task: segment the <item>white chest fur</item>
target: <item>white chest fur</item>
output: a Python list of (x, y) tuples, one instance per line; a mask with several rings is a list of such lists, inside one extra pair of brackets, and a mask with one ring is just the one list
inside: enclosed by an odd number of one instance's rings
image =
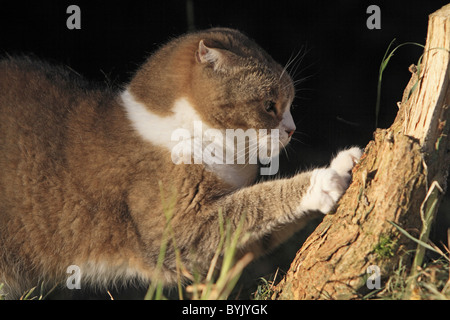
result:
[[(186, 98), (177, 99), (171, 109), (172, 114), (168, 116), (161, 116), (152, 112), (143, 104), (137, 101), (129, 91), (125, 90), (121, 96), (124, 108), (132, 126), (144, 140), (161, 147), (165, 148), (171, 153), (180, 142), (173, 139), (173, 133), (181, 129), (190, 134), (193, 148), (199, 147), (196, 142), (200, 137), (195, 136), (199, 134), (195, 128), (196, 124), (201, 123), (204, 132), (212, 128), (203, 121), (200, 115)], [(258, 173), (258, 165), (254, 164), (207, 164), (203, 162), (207, 169), (217, 174), (220, 178), (238, 188), (252, 184)]]

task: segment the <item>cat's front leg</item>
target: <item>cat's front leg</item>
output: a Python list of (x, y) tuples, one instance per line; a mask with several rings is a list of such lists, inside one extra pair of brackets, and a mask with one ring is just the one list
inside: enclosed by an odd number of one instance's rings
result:
[(331, 162), (329, 167), (325, 168), (316, 169), (311, 172), (310, 185), (306, 193), (302, 198), (299, 211), (319, 211), (325, 214), (329, 213), (333, 209), (340, 198), (348, 187), (351, 177), (351, 171), (354, 166), (359, 160), (362, 154), (362, 150), (358, 147), (355, 147), (339, 152)]

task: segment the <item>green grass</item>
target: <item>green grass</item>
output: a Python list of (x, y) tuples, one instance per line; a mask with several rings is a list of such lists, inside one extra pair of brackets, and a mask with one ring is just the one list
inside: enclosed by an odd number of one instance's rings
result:
[[(228, 221), (224, 221), (222, 213), (219, 209), (219, 222), (221, 238), (206, 276), (203, 280), (198, 274), (192, 277), (193, 283), (186, 287), (186, 291), (191, 294), (189, 298), (193, 300), (226, 300), (236, 285), (244, 269), (253, 259), (253, 255), (248, 253), (238, 260), (235, 259), (238, 245), (246, 235), (242, 233), (242, 229), (245, 219), (245, 214), (242, 215), (237, 228), (233, 233), (231, 230), (231, 223)], [(217, 264), (220, 257), (222, 257), (222, 262), (218, 276), (214, 276)]]
[[(245, 213), (241, 216), (239, 224), (234, 232), (232, 230), (232, 225), (230, 221), (224, 219), (221, 209), (218, 212), (219, 229), (220, 235), (220, 240), (214, 256), (210, 263), (209, 269), (205, 277), (196, 272), (190, 273), (182, 264), (179, 251), (176, 245), (175, 235), (171, 225), (171, 221), (174, 214), (174, 210), (176, 198), (175, 191), (167, 200), (160, 182), (160, 190), (164, 214), (166, 218), (166, 225), (164, 230), (157, 263), (156, 274), (156, 279), (161, 274), (168, 243), (171, 243), (175, 252), (178, 278), (177, 286), (179, 299), (183, 301), (183, 278), (188, 278), (192, 283), (187, 286), (185, 291), (189, 294), (189, 299), (198, 300), (226, 300), (236, 285), (244, 269), (253, 260), (253, 255), (249, 252), (236, 262), (236, 253), (239, 243), (245, 239), (246, 235), (242, 234), (242, 230), (246, 215)], [(166, 299), (163, 294), (163, 283), (160, 281), (154, 281), (150, 286), (145, 296), (144, 300), (161, 300)], [(217, 265), (221, 257), (222, 262), (219, 274), (216, 275)]]
[(259, 278), (259, 283), (255, 292), (253, 293), (252, 298), (255, 300), (270, 300), (274, 292), (275, 281), (276, 281), (279, 269), (277, 269), (277, 270), (273, 276), (269, 277), (270, 280), (267, 280), (267, 279), (263, 277)]
[(374, 246), (374, 251), (380, 259), (387, 259), (393, 257), (394, 255), (395, 250), (396, 246), (396, 241), (392, 239), (392, 238), (388, 236), (382, 235), (380, 238), (379, 242)]
[(383, 289), (375, 294), (370, 296), (369, 299), (390, 300), (450, 300), (449, 264), (447, 259), (438, 258), (437, 260), (431, 261), (416, 269), (414, 273), (404, 264), (403, 260), (400, 260), (399, 264), (386, 282)]
[(1, 291), (4, 286), (4, 284), (2, 283), (0, 283), (0, 296), (0, 300), (5, 300), (5, 296), (2, 294), (1, 293), (3, 291)]
[[(375, 128), (379, 127), (378, 126), (379, 114), (380, 112), (381, 96), (382, 80), (384, 72), (395, 52), (400, 48), (406, 45), (413, 45), (418, 46), (424, 48), (424, 45), (418, 43), (412, 42), (406, 42), (399, 45), (390, 51), (390, 50), (394, 43), (396, 39), (393, 39), (389, 45), (384, 55), (380, 65), (379, 70), (377, 89), (377, 95), (375, 109)], [(420, 67), (420, 63), (423, 56), (421, 56), (417, 65)], [(411, 90), (411, 93), (415, 89), (415, 85)], [(418, 69), (418, 75), (420, 72)]]

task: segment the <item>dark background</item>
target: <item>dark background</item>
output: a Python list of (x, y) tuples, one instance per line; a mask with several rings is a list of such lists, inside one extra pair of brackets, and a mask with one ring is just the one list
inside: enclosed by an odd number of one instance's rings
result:
[[(306, 165), (317, 162), (316, 152), (321, 155), (321, 163), (327, 162), (331, 153), (342, 147), (355, 144), (363, 146), (371, 139), (375, 123), (376, 88), (380, 63), (389, 43), (396, 37), (396, 45), (409, 41), (425, 44), (428, 14), (444, 5), (447, 1), (366, 1), (358, 0), (336, 1), (235, 1), (192, 0), (194, 11), (194, 24), (197, 29), (219, 26), (237, 28), (251, 37), (283, 65), (299, 52), (303, 58), (293, 77), (297, 80), (304, 79), (297, 87), (297, 98), (294, 102), (293, 114), (299, 131), (294, 137), (299, 140), (292, 143), (291, 150), (303, 150), (295, 164), (303, 161)], [(148, 55), (170, 39), (188, 31), (186, 0), (146, 1), (55, 1), (16, 2), (0, 8), (0, 54), (33, 54), (48, 61), (67, 65), (88, 78), (120, 85), (129, 80), (133, 73)], [(410, 76), (408, 66), (419, 59), (423, 49), (410, 45), (398, 50), (385, 71), (378, 127), (389, 127), (397, 111), (396, 102), (401, 99), (402, 92)], [(69, 30), (66, 26), (67, 15), (66, 10), (70, 4), (77, 4), (81, 9), (81, 30)], [(366, 26), (367, 15), (366, 10), (370, 4), (377, 4), (381, 10), (381, 30), (369, 30)], [(290, 155), (296, 161), (297, 152), (290, 151)]]
[[(448, 1), (366, 1), (362, 0), (332, 1), (235, 1), (192, 0), (194, 28), (201, 29), (219, 26), (237, 28), (252, 38), (283, 65), (298, 53), (303, 57), (296, 71), (292, 75), (295, 80), (305, 79), (298, 84), (293, 114), (298, 130), (288, 150), (288, 157), (282, 156), (282, 174), (289, 174), (308, 167), (326, 164), (333, 153), (346, 146), (353, 145), (365, 146), (371, 138), (375, 125), (376, 90), (380, 63), (390, 42), (396, 37), (396, 45), (406, 42), (425, 44), (428, 15), (443, 6)], [(127, 82), (146, 57), (167, 41), (188, 31), (187, 2), (182, 0), (146, 1), (53, 1), (16, 2), (0, 6), (0, 55), (33, 54), (48, 61), (68, 66), (90, 79), (119, 86)], [(410, 77), (408, 67), (419, 59), (423, 49), (409, 44), (399, 49), (391, 60), (384, 74), (378, 127), (385, 128), (390, 126), (397, 112), (396, 102), (401, 100), (402, 93)], [(273, 272), (274, 266), (266, 261), (277, 260), (275, 265), (285, 269), (299, 245), (297, 240), (291, 252), (283, 251), (276, 256), (269, 256), (264, 263), (258, 263), (258, 276)], [(377, 4), (381, 10), (381, 30), (369, 30), (366, 26), (367, 6)], [(75, 4), (81, 8), (81, 30), (67, 30), (67, 6)], [(435, 231), (435, 236), (439, 239), (444, 229)], [(441, 211), (441, 219), (448, 220)], [(252, 279), (257, 275), (246, 275)]]

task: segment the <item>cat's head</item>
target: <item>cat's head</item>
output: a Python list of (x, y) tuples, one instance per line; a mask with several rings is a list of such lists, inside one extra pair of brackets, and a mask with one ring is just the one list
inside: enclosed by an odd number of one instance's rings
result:
[[(254, 42), (237, 30), (220, 28), (216, 28), (189, 34), (173, 40), (157, 51), (137, 73), (128, 88), (132, 96), (155, 114), (166, 119), (173, 117), (175, 125), (194, 132), (192, 120), (201, 120), (205, 127), (224, 131), (228, 129), (257, 130), (259, 137), (266, 130), (269, 143), (268, 149), (273, 151), (267, 156), (275, 156), (290, 140), (296, 128), (290, 111), (290, 107), (295, 95), (293, 81), (285, 69), (277, 63), (261, 48)], [(272, 143), (278, 145), (274, 152), (271, 147)], [(175, 113), (184, 113), (176, 120)], [(273, 131), (277, 131), (276, 138), (271, 138)], [(188, 112), (189, 107), (194, 110)]]
[(293, 82), (289, 74), (262, 49), (255, 43), (238, 31), (229, 29), (212, 29), (198, 34), (199, 39), (195, 53), (195, 64), (193, 68), (192, 88), (195, 104), (202, 114), (208, 115), (208, 121), (214, 127), (218, 127), (234, 129), (241, 128), (245, 130), (250, 128), (259, 129), (279, 129), (280, 140), (283, 145), (287, 144), (296, 128), (290, 112), (290, 107), (295, 95)]

